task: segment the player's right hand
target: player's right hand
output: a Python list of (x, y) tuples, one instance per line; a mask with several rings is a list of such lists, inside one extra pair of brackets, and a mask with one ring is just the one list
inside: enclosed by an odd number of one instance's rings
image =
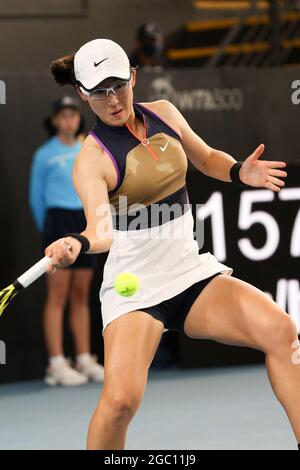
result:
[(73, 237), (66, 237), (57, 240), (48, 246), (45, 250), (45, 255), (51, 258), (51, 262), (48, 266), (47, 271), (54, 273), (58, 269), (62, 269), (74, 263), (79, 255), (81, 248), (81, 242)]

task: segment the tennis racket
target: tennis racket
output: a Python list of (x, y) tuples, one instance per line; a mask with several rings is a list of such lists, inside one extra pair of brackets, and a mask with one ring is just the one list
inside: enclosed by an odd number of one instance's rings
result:
[(35, 281), (45, 273), (50, 261), (51, 263), (51, 257), (46, 256), (35, 264), (23, 274), (19, 277), (11, 284), (2, 290), (0, 292), (0, 317), (8, 305), (13, 298), (19, 293), (31, 285)]

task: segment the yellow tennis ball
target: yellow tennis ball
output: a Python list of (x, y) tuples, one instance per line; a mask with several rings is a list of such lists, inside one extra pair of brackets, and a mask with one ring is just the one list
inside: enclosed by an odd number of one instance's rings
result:
[(138, 277), (132, 273), (128, 272), (123, 272), (116, 276), (115, 280), (114, 281), (114, 287), (118, 294), (122, 296), (128, 297), (133, 295), (139, 290), (140, 286), (140, 281)]

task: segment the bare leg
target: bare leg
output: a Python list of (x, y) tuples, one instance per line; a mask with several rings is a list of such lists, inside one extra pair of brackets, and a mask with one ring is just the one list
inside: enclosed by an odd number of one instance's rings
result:
[(90, 424), (88, 438), (88, 449), (93, 450), (120, 450), (124, 449), (127, 430), (130, 422), (137, 410), (143, 397), (147, 381), (148, 371), (157, 349), (164, 329), (163, 323), (144, 312), (138, 311), (126, 314), (111, 322), (104, 331), (104, 343), (105, 361), (104, 365), (105, 375), (104, 385), (99, 402)]
[(73, 334), (77, 354), (80, 354), (90, 352), (90, 318), (89, 299), (90, 287), (94, 271), (93, 269), (87, 268), (81, 268), (79, 269), (74, 269), (73, 272), (70, 294), (70, 327)]
[(47, 349), (49, 356), (54, 356), (63, 355), (63, 319), (64, 309), (68, 296), (71, 274), (70, 269), (62, 269), (64, 270), (59, 270), (54, 273), (47, 273), (47, 296), (43, 316), (43, 326)]
[(260, 290), (250, 284), (236, 278), (225, 275), (219, 275), (211, 281), (199, 295), (190, 310), (184, 325), (185, 333), (192, 338), (209, 338), (222, 343), (243, 346), (248, 346), (266, 352), (266, 364), (271, 384), (276, 395), (286, 411), (298, 443), (300, 442), (300, 402), (299, 398), (300, 386), (299, 342), (295, 325), (290, 316), (283, 311), (276, 303)]

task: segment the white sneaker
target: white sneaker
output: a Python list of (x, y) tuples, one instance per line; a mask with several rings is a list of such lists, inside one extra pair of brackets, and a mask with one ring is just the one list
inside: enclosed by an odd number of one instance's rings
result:
[(88, 359), (87, 359), (82, 363), (77, 363), (76, 366), (76, 370), (81, 374), (82, 374), (88, 379), (94, 382), (101, 383), (99, 382), (104, 382), (104, 367), (97, 362), (97, 357), (95, 356), (90, 355)]
[(70, 366), (66, 359), (63, 363), (58, 366), (54, 367), (49, 365), (46, 370), (46, 374), (44, 380), (47, 384), (51, 386), (58, 385), (71, 386), (75, 386), (82, 385), (88, 382), (88, 380), (86, 376), (80, 373), (74, 369)]

